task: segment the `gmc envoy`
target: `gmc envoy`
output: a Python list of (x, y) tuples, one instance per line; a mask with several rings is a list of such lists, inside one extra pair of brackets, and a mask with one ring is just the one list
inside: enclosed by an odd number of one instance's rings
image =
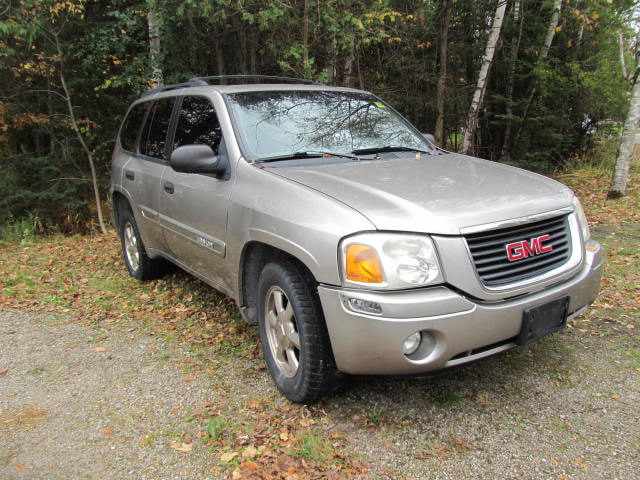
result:
[(551, 179), (524, 170), (440, 149), (379, 97), (363, 91), (277, 77), (198, 77), (188, 82), (151, 90), (132, 104), (121, 127), (113, 155), (111, 194), (126, 267), (140, 281), (158, 276), (168, 260), (233, 298), (245, 320), (258, 325), (264, 359), (278, 389), (293, 402), (311, 402), (329, 390), (339, 372), (350, 374), (415, 374), (463, 364), (530, 342), (559, 329), (593, 302), (598, 292), (604, 260), (603, 248), (592, 238), (579, 200), (569, 188)]

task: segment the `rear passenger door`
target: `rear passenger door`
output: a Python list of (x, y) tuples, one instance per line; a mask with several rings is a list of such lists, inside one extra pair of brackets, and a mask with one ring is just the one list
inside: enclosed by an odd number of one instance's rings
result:
[(140, 214), (137, 218), (143, 241), (147, 249), (162, 251), (166, 250), (159, 218), (159, 207), (162, 175), (167, 166), (167, 139), (172, 119), (174, 105), (176, 101), (176, 97), (168, 97), (156, 100), (151, 103), (140, 138), (138, 153), (125, 165), (123, 179), (125, 186), (132, 194)]
[(184, 96), (177, 112), (175, 132), (171, 150), (183, 145), (202, 144), (209, 145), (226, 168), (226, 174), (217, 178), (214, 174), (179, 173), (168, 167), (163, 174), (160, 210), (166, 244), (176, 259), (185, 266), (206, 278), (213, 284), (224, 288), (223, 261), (226, 251), (227, 210), (231, 194), (230, 167), (222, 132), (215, 107), (207, 97), (199, 96)]

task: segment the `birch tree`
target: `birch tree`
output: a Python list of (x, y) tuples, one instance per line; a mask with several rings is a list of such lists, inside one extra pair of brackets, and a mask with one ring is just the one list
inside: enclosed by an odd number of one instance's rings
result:
[(621, 68), (623, 78), (628, 79), (627, 71), (624, 52), (624, 40), (622, 32), (618, 32), (619, 55), (619, 57)]
[(448, 60), (447, 56), (448, 52), (448, 35), (451, 11), (452, 4), (452, 0), (443, 0), (441, 12), (440, 39), (439, 57), (440, 69), (437, 87), (436, 99), (437, 107), (437, 115), (435, 129), (435, 140), (438, 145), (445, 146), (444, 127), (444, 114), (446, 91), (447, 70)]
[(510, 54), (506, 96), (506, 123), (502, 149), (501, 154), (501, 160), (506, 161), (510, 160), (512, 130), (513, 124), (513, 94), (515, 79), (515, 68), (522, 36), (523, 26), (523, 20), (524, 16), (521, 13), (521, 0), (515, 0), (513, 11), (513, 25), (518, 24), (518, 33), (512, 42)]
[(500, 35), (505, 12), (507, 4), (507, 0), (499, 0), (497, 6), (494, 16), (491, 29), (482, 62), (475, 91), (473, 96), (466, 123), (462, 149), (464, 153), (471, 153), (472, 148), (478, 121), (479, 112), (483, 103), (489, 71), (493, 61), (498, 40)]
[(152, 81), (157, 86), (163, 84), (163, 73), (161, 65), (161, 46), (160, 42), (161, 20), (161, 16), (157, 0), (148, 0), (148, 11), (147, 18), (149, 34), (149, 55), (152, 74)]
[(73, 130), (87, 157), (90, 169), (92, 186), (94, 195), (99, 226), (102, 233), (106, 235), (106, 228), (103, 216), (101, 199), (93, 153), (87, 144), (81, 132), (77, 122), (75, 110), (72, 103), (70, 93), (64, 73), (64, 57), (58, 34), (59, 33), (55, 32), (50, 34), (53, 37), (59, 66), (59, 78), (64, 94), (64, 100), (66, 105)]
[(609, 198), (617, 198), (626, 195), (629, 176), (630, 166), (633, 158), (635, 146), (640, 142), (640, 82), (638, 79), (640, 70), (636, 74), (629, 108), (618, 150), (618, 154), (610, 190), (608, 194)]

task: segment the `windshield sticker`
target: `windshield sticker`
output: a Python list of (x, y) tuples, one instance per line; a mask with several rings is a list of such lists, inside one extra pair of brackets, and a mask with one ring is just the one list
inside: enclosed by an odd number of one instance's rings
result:
[(379, 108), (382, 109), (386, 108), (385, 104), (379, 101), (374, 101), (373, 104), (374, 105)]

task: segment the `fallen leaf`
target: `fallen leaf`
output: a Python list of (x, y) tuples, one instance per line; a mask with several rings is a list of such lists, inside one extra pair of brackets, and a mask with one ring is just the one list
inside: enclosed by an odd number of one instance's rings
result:
[(238, 456), (238, 452), (224, 452), (220, 457), (220, 461), (223, 463), (228, 463)]
[(21, 473), (25, 471), (26, 467), (24, 464), (17, 463), (16, 465), (15, 463), (15, 468), (18, 473)]
[(287, 431), (282, 431), (279, 436), (280, 440), (287, 442), (289, 438), (289, 435)]
[(100, 429), (100, 433), (104, 436), (108, 438), (112, 437), (113, 433), (113, 431), (111, 427), (107, 426)]
[(0, 377), (1, 377), (7, 374), (8, 372), (8, 368), (3, 368), (1, 369), (0, 370)]
[(191, 452), (193, 447), (193, 443), (175, 442), (171, 442), (170, 446), (175, 450), (180, 452), (187, 453)]
[(255, 462), (251, 461), (246, 461), (240, 464), (241, 471), (242, 470), (253, 471), (257, 471), (258, 466)]
[(107, 351), (106, 347), (99, 346), (94, 348), (95, 352), (105, 352)]
[(247, 447), (242, 451), (242, 458), (245, 459), (251, 459), (257, 456), (258, 452), (256, 448), (252, 445), (251, 445)]
[(299, 422), (302, 427), (308, 427), (314, 424), (316, 422), (312, 419), (308, 418), (301, 418)]
[(238, 479), (242, 478), (242, 476), (240, 471), (237, 467), (232, 473), (232, 479)]

